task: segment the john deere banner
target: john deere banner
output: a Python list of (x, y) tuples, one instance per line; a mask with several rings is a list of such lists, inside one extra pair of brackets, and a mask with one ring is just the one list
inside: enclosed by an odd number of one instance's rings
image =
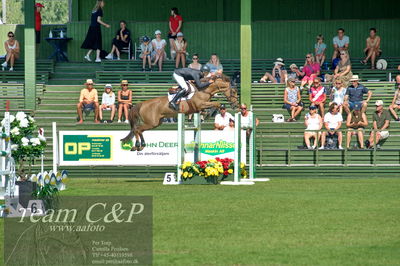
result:
[[(177, 131), (169, 130), (144, 131), (144, 137), (147, 145), (143, 151), (129, 151), (134, 143), (132, 141), (123, 145), (120, 140), (128, 134), (128, 131), (59, 131), (59, 155), (60, 165), (159, 165), (177, 165)], [(234, 158), (234, 131), (218, 131), (208, 130), (206, 131), (201, 131), (201, 159), (204, 160), (215, 157), (228, 158)], [(185, 160), (194, 161), (194, 131), (185, 131)], [(243, 130), (241, 146), (242, 144), (241, 154), (242, 158), (246, 158), (246, 134)]]

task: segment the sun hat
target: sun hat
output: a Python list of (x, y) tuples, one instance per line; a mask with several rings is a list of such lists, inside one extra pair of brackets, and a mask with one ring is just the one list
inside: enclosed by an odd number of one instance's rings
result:
[(127, 80), (123, 80), (122, 79), (121, 84), (128, 84), (128, 81)]
[(111, 84), (107, 84), (106, 83), (105, 88), (111, 88), (112, 90), (112, 85)]
[(376, 106), (383, 106), (383, 101), (381, 100), (377, 100), (375, 103)]
[(155, 33), (155, 35), (160, 34), (161, 34), (161, 31), (160, 30), (156, 30)]
[(376, 68), (379, 69), (385, 70), (386, 69), (388, 64), (386, 60), (384, 59), (379, 59), (376, 63)]
[(183, 37), (184, 36), (182, 32), (178, 32), (180, 33), (177, 33), (177, 37)]
[(93, 80), (91, 79), (87, 79), (85, 84), (93, 84)]
[(359, 76), (357, 75), (352, 75), (351, 79), (349, 80), (352, 81), (359, 81)]
[(277, 64), (281, 65), (285, 65), (284, 62), (285, 61), (281, 58), (277, 58), (275, 62), (274, 61), (275, 66)]

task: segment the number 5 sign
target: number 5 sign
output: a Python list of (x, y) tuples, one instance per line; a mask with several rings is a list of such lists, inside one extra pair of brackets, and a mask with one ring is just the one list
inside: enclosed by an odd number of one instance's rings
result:
[(177, 181), (176, 174), (174, 173), (165, 173), (163, 184), (164, 185), (176, 185), (181, 184)]

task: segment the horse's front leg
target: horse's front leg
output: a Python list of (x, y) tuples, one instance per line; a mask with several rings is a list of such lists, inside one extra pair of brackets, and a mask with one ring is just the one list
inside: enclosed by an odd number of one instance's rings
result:
[(219, 108), (221, 105), (221, 103), (217, 102), (205, 102), (203, 103), (202, 103), (200, 107), (203, 110), (204, 109), (213, 107), (219, 109)]

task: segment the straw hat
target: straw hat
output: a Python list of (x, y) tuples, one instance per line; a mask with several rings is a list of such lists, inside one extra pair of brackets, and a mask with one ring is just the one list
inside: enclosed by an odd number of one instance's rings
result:
[(351, 81), (359, 81), (359, 76), (357, 75), (353, 75), (350, 80)]

